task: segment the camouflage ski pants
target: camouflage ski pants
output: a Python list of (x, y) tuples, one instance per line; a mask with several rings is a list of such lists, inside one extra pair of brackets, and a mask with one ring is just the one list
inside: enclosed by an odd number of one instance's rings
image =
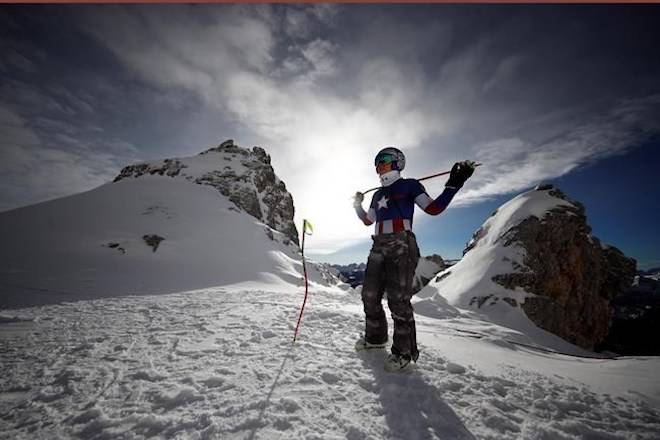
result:
[(415, 324), (411, 302), (414, 274), (420, 256), (414, 233), (407, 231), (397, 233), (378, 235), (372, 237), (374, 242), (368, 258), (362, 292), (362, 298), (366, 321), (365, 340), (371, 343), (383, 343), (387, 341), (388, 337), (387, 321), (382, 304), (383, 294), (386, 293), (388, 304), (394, 324), (392, 353), (412, 358), (416, 362), (418, 355)]

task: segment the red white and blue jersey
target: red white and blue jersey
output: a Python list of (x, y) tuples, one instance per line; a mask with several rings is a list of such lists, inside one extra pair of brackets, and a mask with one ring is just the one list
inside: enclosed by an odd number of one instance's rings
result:
[(388, 186), (380, 188), (373, 196), (368, 211), (365, 212), (361, 206), (356, 206), (356, 213), (365, 225), (375, 224), (375, 235), (400, 232), (405, 230), (411, 231), (415, 204), (431, 215), (437, 215), (444, 211), (452, 200), (458, 189), (446, 186), (442, 194), (434, 200), (426, 192), (422, 184), (418, 180), (400, 178)]

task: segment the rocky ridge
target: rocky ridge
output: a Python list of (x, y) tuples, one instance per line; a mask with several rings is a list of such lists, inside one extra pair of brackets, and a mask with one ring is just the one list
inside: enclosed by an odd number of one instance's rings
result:
[[(250, 150), (236, 145), (233, 140), (226, 140), (216, 147), (211, 148), (191, 158), (173, 158), (154, 163), (140, 163), (124, 167), (113, 182), (117, 182), (130, 178), (138, 178), (144, 175), (156, 175), (183, 178), (196, 184), (212, 186), (239, 208), (261, 221), (269, 227), (284, 234), (285, 240), (299, 245), (298, 232), (293, 220), (294, 214), (293, 198), (286, 188), (285, 183), (276, 176), (272, 166), (270, 157), (263, 148), (255, 146)], [(266, 230), (266, 234), (273, 240), (272, 231)]]
[[(610, 303), (616, 295), (626, 290), (632, 284), (636, 264), (635, 260), (627, 257), (618, 249), (604, 244), (591, 234), (583, 205), (570, 199), (558, 189), (550, 185), (537, 187), (536, 191), (547, 191), (550, 196), (568, 202), (551, 209), (541, 218), (530, 216), (511, 228), (497, 239), (503, 247), (517, 246), (524, 251), (522, 261), (511, 261), (516, 272), (495, 275), (492, 280), (508, 289), (514, 290), (521, 288), (532, 295), (526, 297), (520, 306), (527, 316), (538, 326), (570, 342), (587, 349), (594, 349), (604, 341), (609, 331), (611, 318)], [(464, 252), (468, 254), (486, 232), (479, 228)], [(511, 306), (518, 307), (515, 299), (507, 298)]]
[(440, 272), (448, 267), (448, 266), (440, 255), (436, 254), (433, 254), (428, 256), (424, 256), (419, 259), (416, 269), (413, 281), (413, 290), (414, 294), (418, 292), (423, 288)]

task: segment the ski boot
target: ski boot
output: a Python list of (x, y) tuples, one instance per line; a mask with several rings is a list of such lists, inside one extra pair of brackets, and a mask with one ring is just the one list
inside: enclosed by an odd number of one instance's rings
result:
[(361, 337), (356, 341), (355, 346), (356, 351), (369, 350), (383, 349), (387, 346), (387, 342), (382, 343), (378, 344), (373, 344), (366, 341), (364, 337)]
[(410, 358), (405, 356), (402, 356), (394, 354), (390, 354), (385, 361), (384, 366), (385, 371), (392, 372), (404, 372), (412, 370), (414, 368), (414, 364)]

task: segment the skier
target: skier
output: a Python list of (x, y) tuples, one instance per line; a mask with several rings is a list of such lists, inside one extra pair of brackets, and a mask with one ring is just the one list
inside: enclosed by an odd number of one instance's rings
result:
[(400, 172), (405, 168), (405, 156), (398, 148), (388, 147), (381, 150), (375, 157), (375, 165), (382, 187), (376, 191), (366, 212), (362, 207), (364, 195), (358, 191), (354, 197), (354, 207), (358, 217), (367, 225), (375, 224), (375, 233), (372, 237), (373, 243), (368, 259), (362, 291), (362, 298), (365, 315), (365, 334), (356, 343), (356, 350), (385, 348), (388, 337), (387, 321), (382, 305), (383, 293), (387, 293), (388, 304), (394, 324), (393, 343), (390, 354), (385, 362), (385, 370), (390, 371), (408, 370), (417, 361), (419, 354), (416, 342), (415, 324), (411, 302), (413, 277), (420, 256), (412, 226), (414, 203), (430, 215), (437, 215), (446, 209), (454, 196), (474, 171), (475, 162), (467, 161), (455, 163), (441, 195), (434, 200), (426, 192), (422, 184), (416, 179), (401, 178)]

